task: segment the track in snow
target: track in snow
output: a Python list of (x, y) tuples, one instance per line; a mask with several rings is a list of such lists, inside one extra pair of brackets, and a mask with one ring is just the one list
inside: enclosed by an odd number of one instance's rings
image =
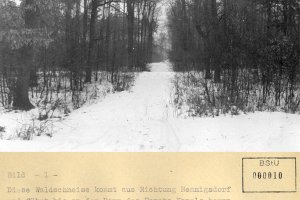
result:
[(149, 66), (151, 72), (143, 72), (138, 76), (134, 87), (129, 91), (122, 92), (109, 95), (102, 101), (92, 105), (86, 106), (72, 113), (62, 124), (58, 124), (58, 132), (56, 132), (49, 150), (54, 149), (83, 151), (87, 150), (92, 151), (170, 151), (179, 150), (180, 144), (176, 132), (168, 121), (171, 116), (172, 110), (169, 105), (170, 99), (170, 95), (171, 79), (174, 74), (171, 69), (171, 65), (167, 63), (154, 63)]

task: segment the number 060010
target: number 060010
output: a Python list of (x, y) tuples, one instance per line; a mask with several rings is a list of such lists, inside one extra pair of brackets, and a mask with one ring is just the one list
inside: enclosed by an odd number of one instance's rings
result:
[(283, 177), (283, 173), (281, 172), (253, 172), (253, 179), (282, 179)]

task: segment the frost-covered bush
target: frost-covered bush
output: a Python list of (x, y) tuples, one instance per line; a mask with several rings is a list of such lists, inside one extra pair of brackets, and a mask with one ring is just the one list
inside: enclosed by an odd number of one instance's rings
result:
[(30, 121), (32, 122), (26, 122), (19, 127), (15, 130), (17, 137), (23, 140), (33, 140), (31, 139), (35, 136), (47, 135), (46, 136), (52, 137), (53, 133), (53, 122), (49, 120), (42, 121), (36, 120), (34, 118)]

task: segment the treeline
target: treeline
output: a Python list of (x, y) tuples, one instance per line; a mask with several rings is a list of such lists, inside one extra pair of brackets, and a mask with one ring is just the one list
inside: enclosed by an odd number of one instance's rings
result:
[(2, 106), (24, 110), (28, 110), (34, 107), (29, 97), (29, 92), (42, 94), (49, 88), (59, 93), (62, 88), (66, 91), (70, 91), (73, 95), (83, 90), (87, 83), (102, 81), (98, 71), (107, 71), (106, 79), (120, 87), (121, 82), (126, 80), (124, 73), (129, 72), (144, 70), (147, 62), (151, 62), (153, 41), (153, 36), (157, 28), (158, 0), (34, 0), (23, 0), (19, 6), (14, 1), (0, 0), (0, 72), (1, 76), (0, 93)]
[(285, 111), (294, 112), (298, 110), (300, 102), (299, 83), (299, 54), (300, 38), (299, 34), (300, 24), (300, 2), (295, 0), (178, 0), (172, 0), (168, 15), (171, 47), (169, 55), (177, 71), (201, 71), (201, 76), (186, 76), (186, 78), (193, 77), (196, 82), (202, 81), (201, 86), (204, 90), (205, 100), (211, 108), (235, 106), (242, 110), (255, 100), (255, 106), (251, 110), (264, 110), (268, 107), (279, 107)]

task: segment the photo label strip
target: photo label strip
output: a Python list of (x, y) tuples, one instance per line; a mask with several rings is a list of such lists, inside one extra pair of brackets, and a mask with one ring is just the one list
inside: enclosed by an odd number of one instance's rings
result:
[(297, 163), (300, 158), (300, 153), (0, 153), (0, 200), (7, 200), (296, 200), (300, 199), (300, 195), (297, 185), (299, 181)]

